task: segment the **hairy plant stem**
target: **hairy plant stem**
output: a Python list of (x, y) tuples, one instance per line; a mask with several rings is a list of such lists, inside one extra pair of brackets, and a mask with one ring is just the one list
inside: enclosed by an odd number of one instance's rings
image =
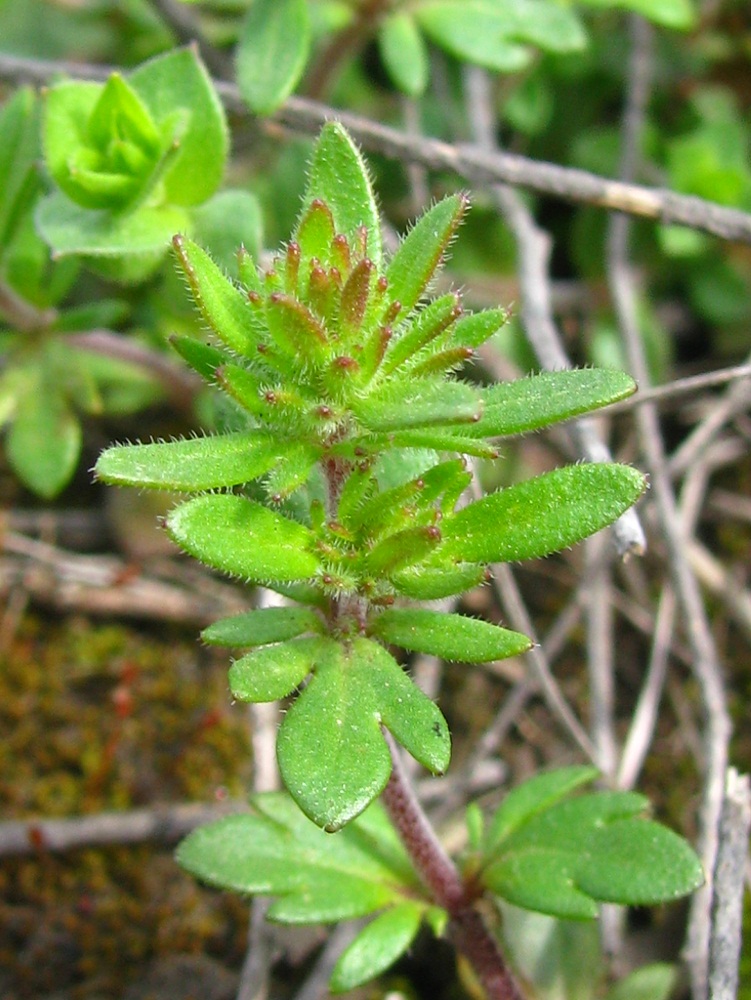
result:
[(382, 796), (385, 807), (419, 875), (436, 903), (448, 912), (450, 935), (456, 947), (468, 960), (484, 989), (489, 1000), (524, 1000), (513, 978), (497, 945), (475, 905), (480, 893), (476, 887), (465, 881), (445, 851), (418, 800), (404, 768), (396, 743), (388, 733), (384, 733), (392, 755), (392, 774)]

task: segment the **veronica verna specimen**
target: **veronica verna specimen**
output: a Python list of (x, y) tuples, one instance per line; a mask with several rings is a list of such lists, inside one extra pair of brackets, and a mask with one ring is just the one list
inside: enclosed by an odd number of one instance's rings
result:
[(422, 215), (390, 260), (384, 260), (376, 205), (363, 161), (342, 126), (327, 124), (314, 151), (302, 213), (290, 243), (266, 273), (240, 249), (240, 288), (228, 279), (201, 248), (184, 235), (173, 239), (176, 260), (211, 335), (209, 344), (177, 337), (173, 344), (187, 362), (231, 399), (227, 428), (220, 433), (173, 442), (115, 446), (101, 455), (95, 473), (106, 482), (197, 494), (170, 512), (165, 527), (179, 546), (203, 563), (251, 583), (261, 583), (293, 599), (296, 606), (262, 609), (217, 622), (202, 633), (206, 642), (252, 650), (231, 664), (230, 685), (235, 699), (267, 702), (286, 697), (309, 680), (285, 716), (277, 743), (283, 781), (304, 813), (326, 829), (335, 830), (361, 812), (384, 788), (392, 767), (382, 725), (429, 771), (442, 774), (449, 764), (451, 738), (439, 708), (416, 688), (386, 647), (392, 644), (450, 659), (478, 662), (519, 654), (531, 646), (528, 637), (479, 620), (414, 607), (412, 602), (458, 595), (483, 581), (487, 562), (533, 558), (561, 549), (611, 523), (640, 496), (645, 484), (637, 470), (617, 464), (578, 464), (553, 471), (456, 509), (471, 477), (464, 456), (497, 457), (493, 439), (526, 432), (622, 398), (635, 390), (631, 377), (615, 371), (565, 370), (481, 389), (455, 374), (505, 321), (504, 309), (464, 314), (457, 293), (422, 301), (467, 207), (463, 195), (448, 196)]
[(502, 308), (467, 315), (453, 292), (425, 302), (425, 295), (468, 206), (462, 194), (446, 197), (421, 216), (390, 260), (382, 252), (378, 215), (366, 167), (343, 127), (330, 122), (315, 145), (302, 212), (292, 239), (266, 272), (241, 248), (238, 285), (229, 280), (201, 247), (184, 235), (173, 239), (176, 260), (209, 332), (208, 343), (177, 336), (173, 345), (190, 366), (225, 395), (224, 426), (215, 434), (175, 441), (113, 446), (101, 455), (95, 471), (105, 482), (193, 493), (169, 513), (165, 527), (180, 547), (209, 567), (279, 592), (290, 602), (220, 620), (202, 632), (205, 642), (247, 651), (232, 663), (228, 679), (234, 698), (257, 703), (295, 696), (278, 733), (277, 754), (283, 781), (302, 814), (285, 795), (254, 796), (252, 814), (230, 817), (190, 834), (177, 853), (180, 863), (211, 884), (276, 898), (269, 918), (295, 923), (335, 921), (379, 913), (342, 955), (332, 975), (332, 990), (347, 990), (379, 973), (408, 948), (424, 919), (440, 934), (448, 922), (492, 997), (521, 997), (473, 905), (486, 892), (520, 906), (571, 919), (595, 918), (599, 901), (646, 904), (686, 894), (702, 882), (701, 865), (682, 838), (645, 817), (649, 802), (636, 793), (606, 792), (569, 797), (598, 774), (592, 767), (572, 767), (538, 776), (508, 794), (486, 828), (478, 809), (468, 812), (469, 846), (453, 902), (418, 864), (419, 843), (406, 852), (377, 799), (390, 780), (392, 757), (384, 729), (432, 773), (444, 773), (451, 759), (449, 730), (440, 709), (416, 687), (390, 651), (390, 646), (472, 663), (521, 654), (532, 645), (526, 636), (483, 621), (422, 607), (418, 603), (460, 594), (485, 581), (487, 563), (539, 557), (569, 546), (611, 523), (641, 496), (645, 480), (635, 469), (614, 463), (571, 465), (465, 503), (471, 477), (465, 456), (497, 458), (496, 439), (525, 433), (626, 397), (636, 388), (629, 376), (615, 371), (565, 370), (483, 388), (460, 376), (476, 350), (505, 322)]

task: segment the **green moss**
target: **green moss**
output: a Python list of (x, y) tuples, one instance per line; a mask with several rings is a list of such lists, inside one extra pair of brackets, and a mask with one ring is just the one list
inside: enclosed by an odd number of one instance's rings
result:
[[(0, 665), (0, 804), (5, 818), (78, 815), (192, 799), (210, 802), (218, 793), (242, 797), (249, 784), (250, 753), (244, 711), (232, 708), (226, 684), (226, 662), (212, 664), (192, 639), (169, 635), (157, 639), (133, 628), (94, 625), (82, 620), (46, 624), (32, 617), (26, 620)], [(19, 998), (41, 995), (45, 991), (75, 986), (77, 996), (117, 996), (154, 956), (182, 952), (206, 952), (240, 960), (244, 949), (245, 903), (203, 890), (173, 863), (170, 852), (157, 844), (8, 859), (0, 864), (0, 967), (12, 970), (12, 989)], [(35, 958), (38, 948), (47, 957)]]

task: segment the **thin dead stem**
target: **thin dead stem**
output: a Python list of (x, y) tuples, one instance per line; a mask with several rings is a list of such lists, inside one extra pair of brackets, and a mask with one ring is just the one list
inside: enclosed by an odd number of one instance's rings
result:
[[(704, 1000), (707, 994), (707, 963), (709, 939), (709, 906), (711, 898), (711, 877), (717, 849), (717, 835), (730, 729), (721, 670), (700, 592), (686, 556), (686, 540), (682, 532), (656, 411), (652, 405), (639, 407), (636, 417), (641, 444), (651, 478), (652, 492), (669, 558), (669, 566), (692, 655), (692, 668), (700, 688), (705, 716), (704, 740), (704, 785), (701, 812), (700, 852), (708, 874), (707, 885), (693, 896), (686, 955), (691, 973), (694, 1000)], [(637, 285), (629, 257), (630, 224), (626, 216), (616, 213), (609, 221), (607, 262), (610, 288), (632, 373), (640, 384), (648, 385), (649, 377), (637, 315)], [(628, 180), (635, 172), (651, 72), (650, 44), (651, 30), (647, 22), (635, 15), (632, 20), (632, 54), (622, 140), (621, 175)]]
[[(340, 121), (363, 148), (408, 163), (418, 163), (430, 169), (451, 171), (475, 186), (505, 184), (576, 202), (697, 229), (727, 240), (751, 243), (751, 214), (721, 206), (700, 198), (605, 178), (585, 171), (534, 160), (514, 154), (484, 150), (474, 145), (453, 145), (433, 138), (415, 137), (355, 114), (304, 98), (292, 97), (275, 115), (260, 124), (264, 130), (278, 137), (278, 124), (305, 135), (315, 135), (325, 122), (334, 118)], [(39, 60), (0, 54), (0, 79), (13, 83), (43, 84), (60, 74), (83, 79), (106, 79), (113, 67), (58, 61)], [(235, 85), (218, 80), (217, 89), (228, 108), (238, 115), (249, 115)]]

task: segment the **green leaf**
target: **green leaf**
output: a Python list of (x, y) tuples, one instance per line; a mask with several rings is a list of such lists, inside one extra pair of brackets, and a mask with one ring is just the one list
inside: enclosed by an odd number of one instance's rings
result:
[(305, 632), (320, 632), (322, 627), (321, 619), (310, 609), (295, 607), (272, 607), (259, 609), (221, 619), (204, 629), (201, 634), (202, 641), (210, 645), (233, 647), (247, 647), (279, 642), (293, 638)]
[(575, 853), (546, 846), (531, 846), (510, 853), (491, 865), (483, 874), (483, 883), (494, 893), (515, 906), (561, 918), (573, 920), (594, 919), (598, 916), (599, 908), (597, 902), (577, 887), (575, 881), (577, 858)]
[(364, 571), (375, 576), (386, 575), (421, 561), (435, 550), (440, 541), (440, 532), (433, 526), (418, 526), (394, 532), (381, 540), (366, 554), (363, 560)]
[(327, 344), (326, 332), (323, 326), (310, 310), (295, 298), (276, 292), (267, 298), (265, 315), (269, 331), (274, 342), (282, 352), (293, 358), (299, 355), (307, 361), (319, 361), (323, 358)]
[(265, 115), (271, 114), (287, 99), (299, 81), (305, 68), (310, 46), (310, 23), (306, 0), (254, 0), (241, 26), (237, 51), (237, 80), (241, 95), (255, 113)]
[(687, 842), (668, 828), (648, 819), (624, 819), (594, 830), (586, 844), (586, 849), (576, 870), (576, 884), (585, 892), (598, 900), (625, 905), (644, 906), (673, 900), (694, 891), (704, 883), (704, 874), (698, 858)]
[(603, 792), (560, 801), (520, 822), (500, 843), (490, 848), (490, 863), (484, 868), (483, 883), (512, 904), (556, 916), (578, 919), (597, 916), (597, 901), (634, 905), (648, 905), (677, 898), (698, 888), (704, 882), (701, 864), (687, 843), (671, 831), (643, 816), (649, 804), (643, 796), (626, 792)]
[(550, 0), (505, 0), (505, 3), (499, 5), (506, 17), (514, 24), (509, 33), (518, 41), (527, 42), (547, 51), (562, 53), (581, 51), (587, 44), (587, 36), (581, 23), (574, 11)]
[[(174, 206), (142, 207), (128, 214), (116, 214), (106, 211), (93, 211), (80, 207), (57, 191), (41, 201), (36, 212), (36, 222), (42, 236), (58, 257), (74, 254), (100, 258), (137, 258), (153, 255), (146, 263), (152, 272), (167, 252), (172, 234), (186, 228), (187, 217), (183, 209)], [(115, 265), (115, 276), (120, 265), (119, 261)]]
[(696, 17), (693, 3), (689, 0), (628, 0), (581, 0), (582, 4), (592, 7), (609, 9), (618, 8), (640, 14), (646, 18), (666, 27), (681, 30), (687, 30), (694, 26)]
[(213, 494), (195, 498), (180, 505), (169, 514), (165, 524), (171, 536), (179, 546), (205, 564), (229, 574), (253, 581), (273, 580), (286, 581), (303, 580), (313, 576), (320, 567), (319, 559), (312, 553), (313, 535), (306, 527), (241, 496), (227, 494)]
[(405, 596), (417, 600), (436, 600), (460, 594), (477, 586), (485, 581), (486, 577), (485, 567), (471, 564), (456, 564), (444, 569), (436, 569), (419, 566), (406, 568), (391, 574), (390, 579), (398, 591)]
[(246, 894), (276, 897), (269, 912), (270, 919), (285, 923), (334, 922), (364, 916), (391, 905), (419, 901), (423, 891), (380, 803), (375, 803), (350, 826), (336, 834), (324, 833), (300, 812), (286, 794), (272, 793), (253, 797), (253, 814), (229, 817), (193, 831), (180, 845), (176, 854), (179, 864), (207, 883)]
[(193, 47), (174, 49), (147, 61), (130, 73), (128, 80), (149, 109), (154, 119), (161, 125), (175, 118), (176, 109), (182, 113), (184, 120), (173, 156), (163, 178), (165, 201), (185, 206), (197, 205), (207, 200), (218, 188), (223, 178), (229, 147), (229, 135), (222, 103), (208, 73)]
[(442, 774), (448, 769), (451, 751), (451, 741), (446, 721), (435, 703), (428, 698), (407, 676), (391, 655), (379, 645), (365, 640), (359, 640), (359, 645), (353, 654), (360, 657), (364, 669), (368, 671), (374, 699), (383, 724), (389, 729), (397, 741), (420, 763), (433, 774)]
[(459, 296), (453, 292), (435, 300), (421, 310), (410, 324), (404, 326), (392, 340), (387, 350), (380, 368), (381, 376), (390, 374), (423, 348), (446, 333), (461, 313), (461, 306)]
[(39, 186), (39, 180), (34, 167), (39, 154), (39, 116), (38, 103), (34, 91), (29, 88), (19, 88), (0, 109), (0, 134), (3, 138), (0, 148), (0, 247), (5, 248), (10, 241), (18, 221), (28, 209)]
[(429, 58), (425, 43), (413, 17), (407, 11), (395, 11), (383, 20), (377, 39), (381, 58), (388, 74), (396, 86), (406, 95), (412, 97), (419, 97), (425, 92), (429, 77)]
[(532, 56), (530, 50), (511, 41), (509, 36), (513, 35), (514, 19), (509, 19), (507, 11), (498, 8), (493, 0), (434, 0), (419, 5), (416, 14), (419, 24), (432, 41), (459, 59), (502, 72), (517, 72), (528, 65)]
[(447, 768), (451, 747), (446, 723), (437, 707), (415, 687), (384, 648), (368, 640), (357, 638), (345, 646), (330, 649), (314, 663), (314, 677), (286, 714), (278, 737), (277, 754), (283, 781), (300, 807), (313, 821), (330, 831), (338, 829), (359, 814), (384, 788), (391, 772), (391, 758), (381, 732), (381, 723), (390, 729), (396, 739), (425, 766), (437, 773)]
[(192, 296), (203, 318), (223, 343), (232, 350), (252, 358), (256, 357), (256, 347), (262, 334), (262, 329), (246, 297), (221, 270), (208, 253), (187, 237), (176, 235), (172, 241), (179, 267), (189, 284)]
[(60, 392), (48, 385), (37, 383), (17, 399), (14, 419), (7, 437), (6, 448), (10, 465), (22, 481), (34, 492), (45, 499), (52, 499), (68, 484), (76, 468), (80, 454), (82, 435), (79, 421)]
[(311, 671), (317, 660), (332, 650), (335, 644), (322, 638), (303, 638), (261, 647), (234, 661), (229, 672), (229, 684), (233, 697), (241, 701), (254, 703), (275, 701), (286, 697), (294, 691)]
[(497, 447), (485, 441), (461, 434), (465, 427), (449, 430), (439, 427), (435, 429), (429, 428), (418, 428), (395, 432), (389, 435), (387, 441), (378, 443), (380, 448), (392, 446), (402, 448), (429, 448), (441, 452), (445, 451), (465, 455), (469, 455), (492, 460), (499, 458), (499, 451)]
[(533, 643), (524, 635), (498, 627), (487, 622), (459, 615), (419, 609), (385, 609), (374, 621), (371, 627), (372, 633), (385, 641), (410, 650), (432, 654), (448, 660), (471, 662), (483, 662), (518, 655), (530, 649)]
[(173, 335), (170, 339), (170, 344), (190, 367), (194, 369), (200, 376), (210, 383), (215, 379), (216, 370), (227, 362), (227, 355), (213, 346), (205, 344), (193, 337)]
[(382, 736), (369, 679), (362, 667), (362, 662), (352, 651), (341, 649), (317, 663), (314, 677), (286, 714), (277, 738), (277, 758), (284, 783), (299, 806), (308, 817), (328, 831), (337, 830), (358, 815), (383, 791), (391, 773), (391, 756)]
[(378, 432), (403, 430), (409, 428), (451, 424), (470, 424), (480, 419), (481, 403), (475, 388), (467, 384), (436, 379), (420, 379), (414, 378), (405, 385), (387, 384), (382, 388), (361, 399), (352, 400), (351, 409), (355, 416), (368, 430)]
[(382, 913), (366, 926), (340, 956), (333, 970), (330, 982), (331, 992), (338, 993), (353, 989), (370, 980), (389, 968), (412, 944), (420, 927), (425, 908), (417, 904), (403, 903)]
[(678, 971), (675, 965), (664, 963), (654, 963), (638, 969), (634, 971), (621, 980), (607, 993), (606, 1000), (670, 1000), (674, 993), (678, 980)]
[(300, 247), (301, 253), (301, 259), (309, 262), (314, 258), (318, 259), (326, 267), (329, 262), (332, 242), (336, 234), (334, 220), (331, 210), (327, 204), (319, 198), (314, 198), (303, 213), (294, 234), (294, 239)]
[(386, 273), (388, 284), (388, 298), (391, 303), (400, 302), (400, 314), (404, 316), (410, 313), (428, 286), (448, 248), (468, 207), (468, 199), (463, 195), (457, 194), (443, 199), (421, 216), (407, 234), (389, 263)]
[(629, 375), (617, 371), (601, 369), (573, 369), (554, 372), (545, 372), (522, 379), (496, 384), (485, 390), (483, 401), (483, 414), (480, 420), (467, 431), (472, 436), (510, 436), (541, 428), (555, 422), (565, 420), (628, 397), (636, 390), (636, 385)]
[(96, 476), (108, 483), (188, 492), (193, 492), (242, 484), (257, 478), (267, 472), (280, 458), (287, 446), (271, 435), (261, 431), (248, 432), (195, 438), (158, 443), (117, 445), (103, 452), (94, 468)]
[(596, 921), (565, 920), (519, 909), (501, 901), (502, 928), (503, 941), (508, 951), (510, 961), (519, 976), (533, 987), (536, 1000), (594, 1000), (600, 996), (605, 967), (599, 930)]
[[(52, 86), (45, 94), (43, 140), (46, 166), (58, 187), (77, 205), (90, 209), (120, 208), (139, 196), (159, 156), (152, 147), (137, 170), (111, 162), (117, 157), (101, 134), (102, 130), (101, 114), (95, 118), (94, 135), (90, 130), (90, 123), (101, 101), (112, 111), (117, 111), (117, 96), (126, 101), (126, 93), (140, 107), (139, 97), (116, 75), (106, 85), (85, 81), (62, 81)], [(136, 116), (142, 124), (145, 118), (148, 130), (147, 147), (150, 139), (158, 138), (158, 133), (146, 110), (139, 107), (141, 114)], [(121, 144), (116, 130), (112, 136), (116, 147)], [(104, 188), (97, 184), (97, 178), (108, 187)], [(128, 110), (123, 108), (126, 120)]]
[(509, 312), (501, 308), (484, 310), (481, 312), (465, 316), (459, 319), (454, 328), (449, 340), (449, 346), (466, 346), (474, 349), (482, 345), (502, 327), (508, 320)]
[(572, 545), (612, 523), (639, 498), (645, 487), (644, 477), (629, 466), (606, 464), (582, 464), (561, 468), (486, 496), (443, 520), (441, 527), (444, 543), (436, 554), (437, 559), (451, 554), (458, 559), (486, 562), (520, 560), (540, 557)]
[(526, 847), (542, 847), (577, 853), (581, 851), (583, 837), (590, 837), (590, 831), (598, 829), (616, 821), (642, 816), (649, 810), (649, 801), (645, 796), (634, 792), (602, 791), (556, 801), (549, 808), (536, 811), (514, 830), (494, 853), (507, 854)]
[(508, 793), (494, 815), (488, 828), (486, 849), (489, 853), (504, 839), (538, 813), (548, 809), (565, 798), (573, 791), (595, 780), (599, 775), (598, 769), (590, 766), (571, 766), (539, 774), (521, 784)]
[(367, 167), (360, 153), (342, 125), (337, 122), (328, 122), (323, 128), (315, 145), (308, 173), (308, 183), (304, 202), (306, 211), (317, 198), (325, 202), (332, 214), (336, 233), (345, 235), (352, 246), (357, 244), (358, 232), (362, 226), (367, 230), (367, 256), (379, 268), (382, 255), (379, 214)]

